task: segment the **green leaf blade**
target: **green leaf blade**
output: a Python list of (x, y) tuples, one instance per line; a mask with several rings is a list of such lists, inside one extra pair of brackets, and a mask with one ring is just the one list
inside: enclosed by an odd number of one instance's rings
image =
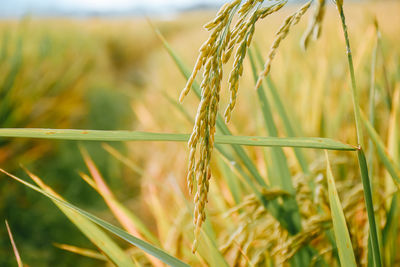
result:
[(327, 153), (326, 152), (327, 166), (328, 192), (333, 225), (334, 232), (338, 250), (341, 266), (348, 267), (355, 267), (357, 266), (350, 237), (345, 218), (338, 194), (336, 188)]
[[(4, 128), (0, 130), (0, 137), (32, 138), (64, 140), (87, 141), (164, 141), (187, 142), (190, 134), (155, 133), (151, 132), (124, 131), (90, 130), (62, 129), (19, 128)], [(250, 146), (281, 147), (293, 147), (335, 150), (356, 151), (355, 147), (327, 138), (305, 137), (289, 137), (285, 138), (277, 137), (245, 136), (219, 135), (215, 135), (215, 144), (245, 145)]]
[(99, 226), (112, 233), (131, 244), (156, 257), (165, 263), (171, 266), (176, 267), (189, 267), (189, 265), (170, 255), (164, 251), (155, 247), (148, 243), (131, 235), (125, 231), (85, 211), (43, 190), (38, 187), (23, 180), (1, 169), (0, 171), (7, 175), (13, 179), (38, 192), (52, 200), (56, 202), (63, 207), (70, 210), (72, 212), (77, 213), (88, 219)]

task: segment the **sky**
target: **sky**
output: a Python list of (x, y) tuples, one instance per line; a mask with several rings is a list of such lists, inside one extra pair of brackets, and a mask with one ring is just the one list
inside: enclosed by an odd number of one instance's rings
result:
[(63, 15), (86, 14), (134, 13), (139, 14), (143, 13), (147, 14), (152, 11), (159, 13), (172, 11), (183, 8), (189, 8), (201, 4), (217, 5), (223, 3), (225, 0), (0, 0), (0, 16), (20, 16), (28, 13), (34, 15)]

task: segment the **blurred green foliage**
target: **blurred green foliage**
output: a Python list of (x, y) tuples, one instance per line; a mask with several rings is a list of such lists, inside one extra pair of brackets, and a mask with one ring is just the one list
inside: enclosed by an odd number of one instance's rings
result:
[[(130, 106), (130, 100), (122, 90), (132, 89), (134, 95), (141, 92), (133, 89), (144, 80), (136, 69), (144, 65), (137, 57), (131, 56), (132, 62), (125, 54), (133, 52), (119, 45), (110, 46), (110, 42), (116, 42), (115, 37), (101, 36), (89, 27), (80, 28), (89, 22), (64, 23), (59, 21), (39, 21), (26, 18), (21, 21), (4, 21), (0, 26), (0, 127), (38, 127), (96, 129), (112, 130), (117, 129), (133, 129), (136, 121)], [(51, 142), (36, 140), (0, 140), (0, 162), (2, 167), (26, 177), (19, 168), (20, 163), (42, 176), (46, 182), (60, 192), (68, 199), (101, 213), (106, 207), (98, 195), (78, 176), (78, 171), (87, 171), (78, 146), (82, 145), (87, 148), (103, 174), (113, 188), (120, 188), (122, 192), (134, 194), (139, 190), (133, 182), (131, 186), (125, 186), (117, 179), (109, 179), (113, 177), (120, 177), (120, 165), (96, 142), (80, 144), (64, 141)], [(0, 181), (0, 217), (2, 221), (8, 220), (25, 263), (34, 266), (96, 266), (99, 262), (64, 251), (53, 246), (52, 242), (69, 243), (79, 246), (93, 248), (91, 244), (65, 217), (53, 204), (39, 195), (13, 183), (2, 177)], [(15, 261), (5, 227), (0, 227), (0, 266), (13, 266)], [(123, 65), (115, 63), (115, 57), (124, 59)], [(123, 153), (124, 149), (122, 144), (112, 144)], [(137, 73), (132, 77), (129, 73)], [(146, 56), (140, 51), (141, 57)]]

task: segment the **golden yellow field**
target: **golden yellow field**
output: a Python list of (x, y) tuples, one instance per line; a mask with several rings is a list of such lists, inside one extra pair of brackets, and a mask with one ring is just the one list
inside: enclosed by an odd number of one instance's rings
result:
[[(351, 240), (352, 254), (358, 266), (373, 266), (376, 250), (368, 247), (369, 221), (356, 151), (329, 150), (329, 158), (335, 183), (331, 186), (324, 149), (282, 147), (240, 146), (228, 141), (215, 147), (212, 154), (210, 186), (206, 208), (207, 218), (201, 229), (198, 252), (192, 253), (194, 203), (187, 190), (188, 148), (185, 142), (154, 142), (144, 141), (110, 142), (30, 139), (31, 135), (6, 134), (7, 129), (0, 129), (0, 168), (30, 182), (25, 167), (69, 202), (146, 241), (191, 266), (355, 266), (343, 262), (340, 237)], [(191, 134), (199, 102), (194, 92), (190, 92), (181, 105), (177, 100), (187, 81), (146, 18), (39, 18), (27, 16), (19, 20), (1, 20), (0, 25), (0, 128), (28, 128), (119, 130), (181, 134)], [(299, 45), (312, 13), (313, 6), (280, 44), (268, 76), (274, 89), (264, 83), (265, 98), (270, 107), (266, 108), (256, 90), (249, 55), (245, 57), (236, 106), (227, 125), (233, 136), (321, 137), (338, 141), (354, 150), (357, 144), (349, 69), (341, 21), (334, 3), (328, 0), (319, 40), (312, 41), (305, 52)], [(371, 183), (379, 250), (383, 266), (397, 266), (400, 262), (396, 249), (400, 243), (398, 185), (400, 174), (400, 140), (399, 135), (400, 107), (400, 3), (392, 1), (345, 3), (344, 10), (349, 33), (362, 120), (373, 121), (373, 126), (362, 125), (366, 158)], [(61, 210), (46, 198), (2, 174), (0, 181), (0, 218), (7, 220), (23, 263), (29, 266), (165, 266), (161, 261), (90, 222), (80, 214), (61, 206)], [(149, 17), (188, 70), (192, 71), (201, 45), (209, 36), (202, 26), (216, 15), (214, 10), (188, 12), (168, 17)], [(290, 5), (256, 23), (254, 38), (249, 50), (256, 62), (258, 74), (283, 20), (298, 9), (299, 5)], [(15, 258), (6, 227), (0, 227), (0, 266), (15, 266)], [(221, 117), (229, 101), (228, 78), (234, 61), (232, 57), (224, 67), (219, 108)], [(111, 240), (105, 248), (102, 234), (107, 234)], [(339, 235), (334, 219), (343, 223)], [(256, 137), (247, 137), (239, 142), (258, 141)], [(218, 127), (216, 135), (228, 135)], [(290, 227), (297, 218), (299, 226)], [(272, 206), (281, 208), (276, 211), (269, 210)], [(201, 83), (202, 71), (196, 79)]]

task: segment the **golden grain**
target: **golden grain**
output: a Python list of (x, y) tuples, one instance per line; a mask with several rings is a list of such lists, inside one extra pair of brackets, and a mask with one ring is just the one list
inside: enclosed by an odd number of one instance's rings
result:
[(226, 122), (230, 122), (231, 114), (236, 104), (236, 101), (239, 84), (239, 79), (243, 72), (243, 61), (246, 55), (248, 47), (250, 46), (251, 42), (255, 29), (255, 24), (260, 18), (264, 18), (269, 15), (277, 11), (283, 7), (287, 3), (286, 2), (280, 2), (270, 6), (263, 8), (259, 7), (253, 10), (253, 12), (246, 21), (245, 18), (249, 11), (247, 8), (243, 8), (243, 16), (239, 20), (235, 26), (233, 37), (229, 45), (228, 52), (224, 56), (224, 62), (227, 62), (232, 52), (233, 47), (237, 44), (238, 46), (235, 56), (232, 71), (230, 72), (229, 79), (230, 102), (229, 103), (225, 110), (224, 116)]
[[(206, 217), (205, 208), (208, 199), (209, 183), (211, 176), (210, 162), (214, 144), (214, 137), (216, 130), (216, 122), (220, 99), (220, 93), (223, 74), (223, 64), (227, 63), (235, 48), (233, 67), (228, 78), (228, 89), (230, 93), (230, 98), (224, 114), (226, 123), (230, 121), (232, 112), (236, 104), (239, 85), (239, 80), (243, 73), (243, 62), (254, 35), (256, 22), (279, 10), (285, 5), (287, 1), (281, 1), (265, 7), (262, 6), (264, 0), (247, 0), (242, 5), (240, 0), (236, 0), (222, 6), (215, 18), (203, 27), (210, 32), (209, 39), (199, 48), (199, 54), (192, 72), (179, 98), (181, 102), (189, 92), (199, 71), (203, 69), (202, 81), (200, 85), (201, 93), (201, 100), (198, 107), (192, 132), (188, 145), (189, 149), (189, 159), (187, 181), (189, 191), (194, 197), (195, 206), (194, 213), (195, 236), (193, 246), (193, 252), (196, 251), (201, 227)], [(267, 60), (265, 74), (269, 71), (270, 63), (280, 43), (287, 35), (291, 27), (297, 23), (310, 6), (310, 1), (285, 20), (284, 24), (279, 30)], [(231, 30), (231, 23), (234, 15), (238, 16), (237, 22)]]
[(275, 36), (276, 36), (274, 41), (271, 47), (265, 63), (263, 71), (260, 74), (258, 80), (256, 84), (256, 89), (257, 89), (261, 86), (262, 80), (263, 80), (265, 76), (267, 76), (270, 70), (272, 61), (282, 40), (286, 37), (290, 30), (292, 26), (296, 25), (304, 14), (309, 8), (311, 4), (312, 1), (309, 1), (293, 14), (286, 18), (284, 22), (281, 26), (277, 32)]
[(324, 0), (318, 0), (316, 6), (315, 10), (307, 28), (303, 35), (302, 39), (301, 40), (301, 47), (305, 50), (307, 49), (309, 41), (312, 35), (315, 41), (319, 36), (321, 31), (321, 24), (324, 18), (326, 1)]

